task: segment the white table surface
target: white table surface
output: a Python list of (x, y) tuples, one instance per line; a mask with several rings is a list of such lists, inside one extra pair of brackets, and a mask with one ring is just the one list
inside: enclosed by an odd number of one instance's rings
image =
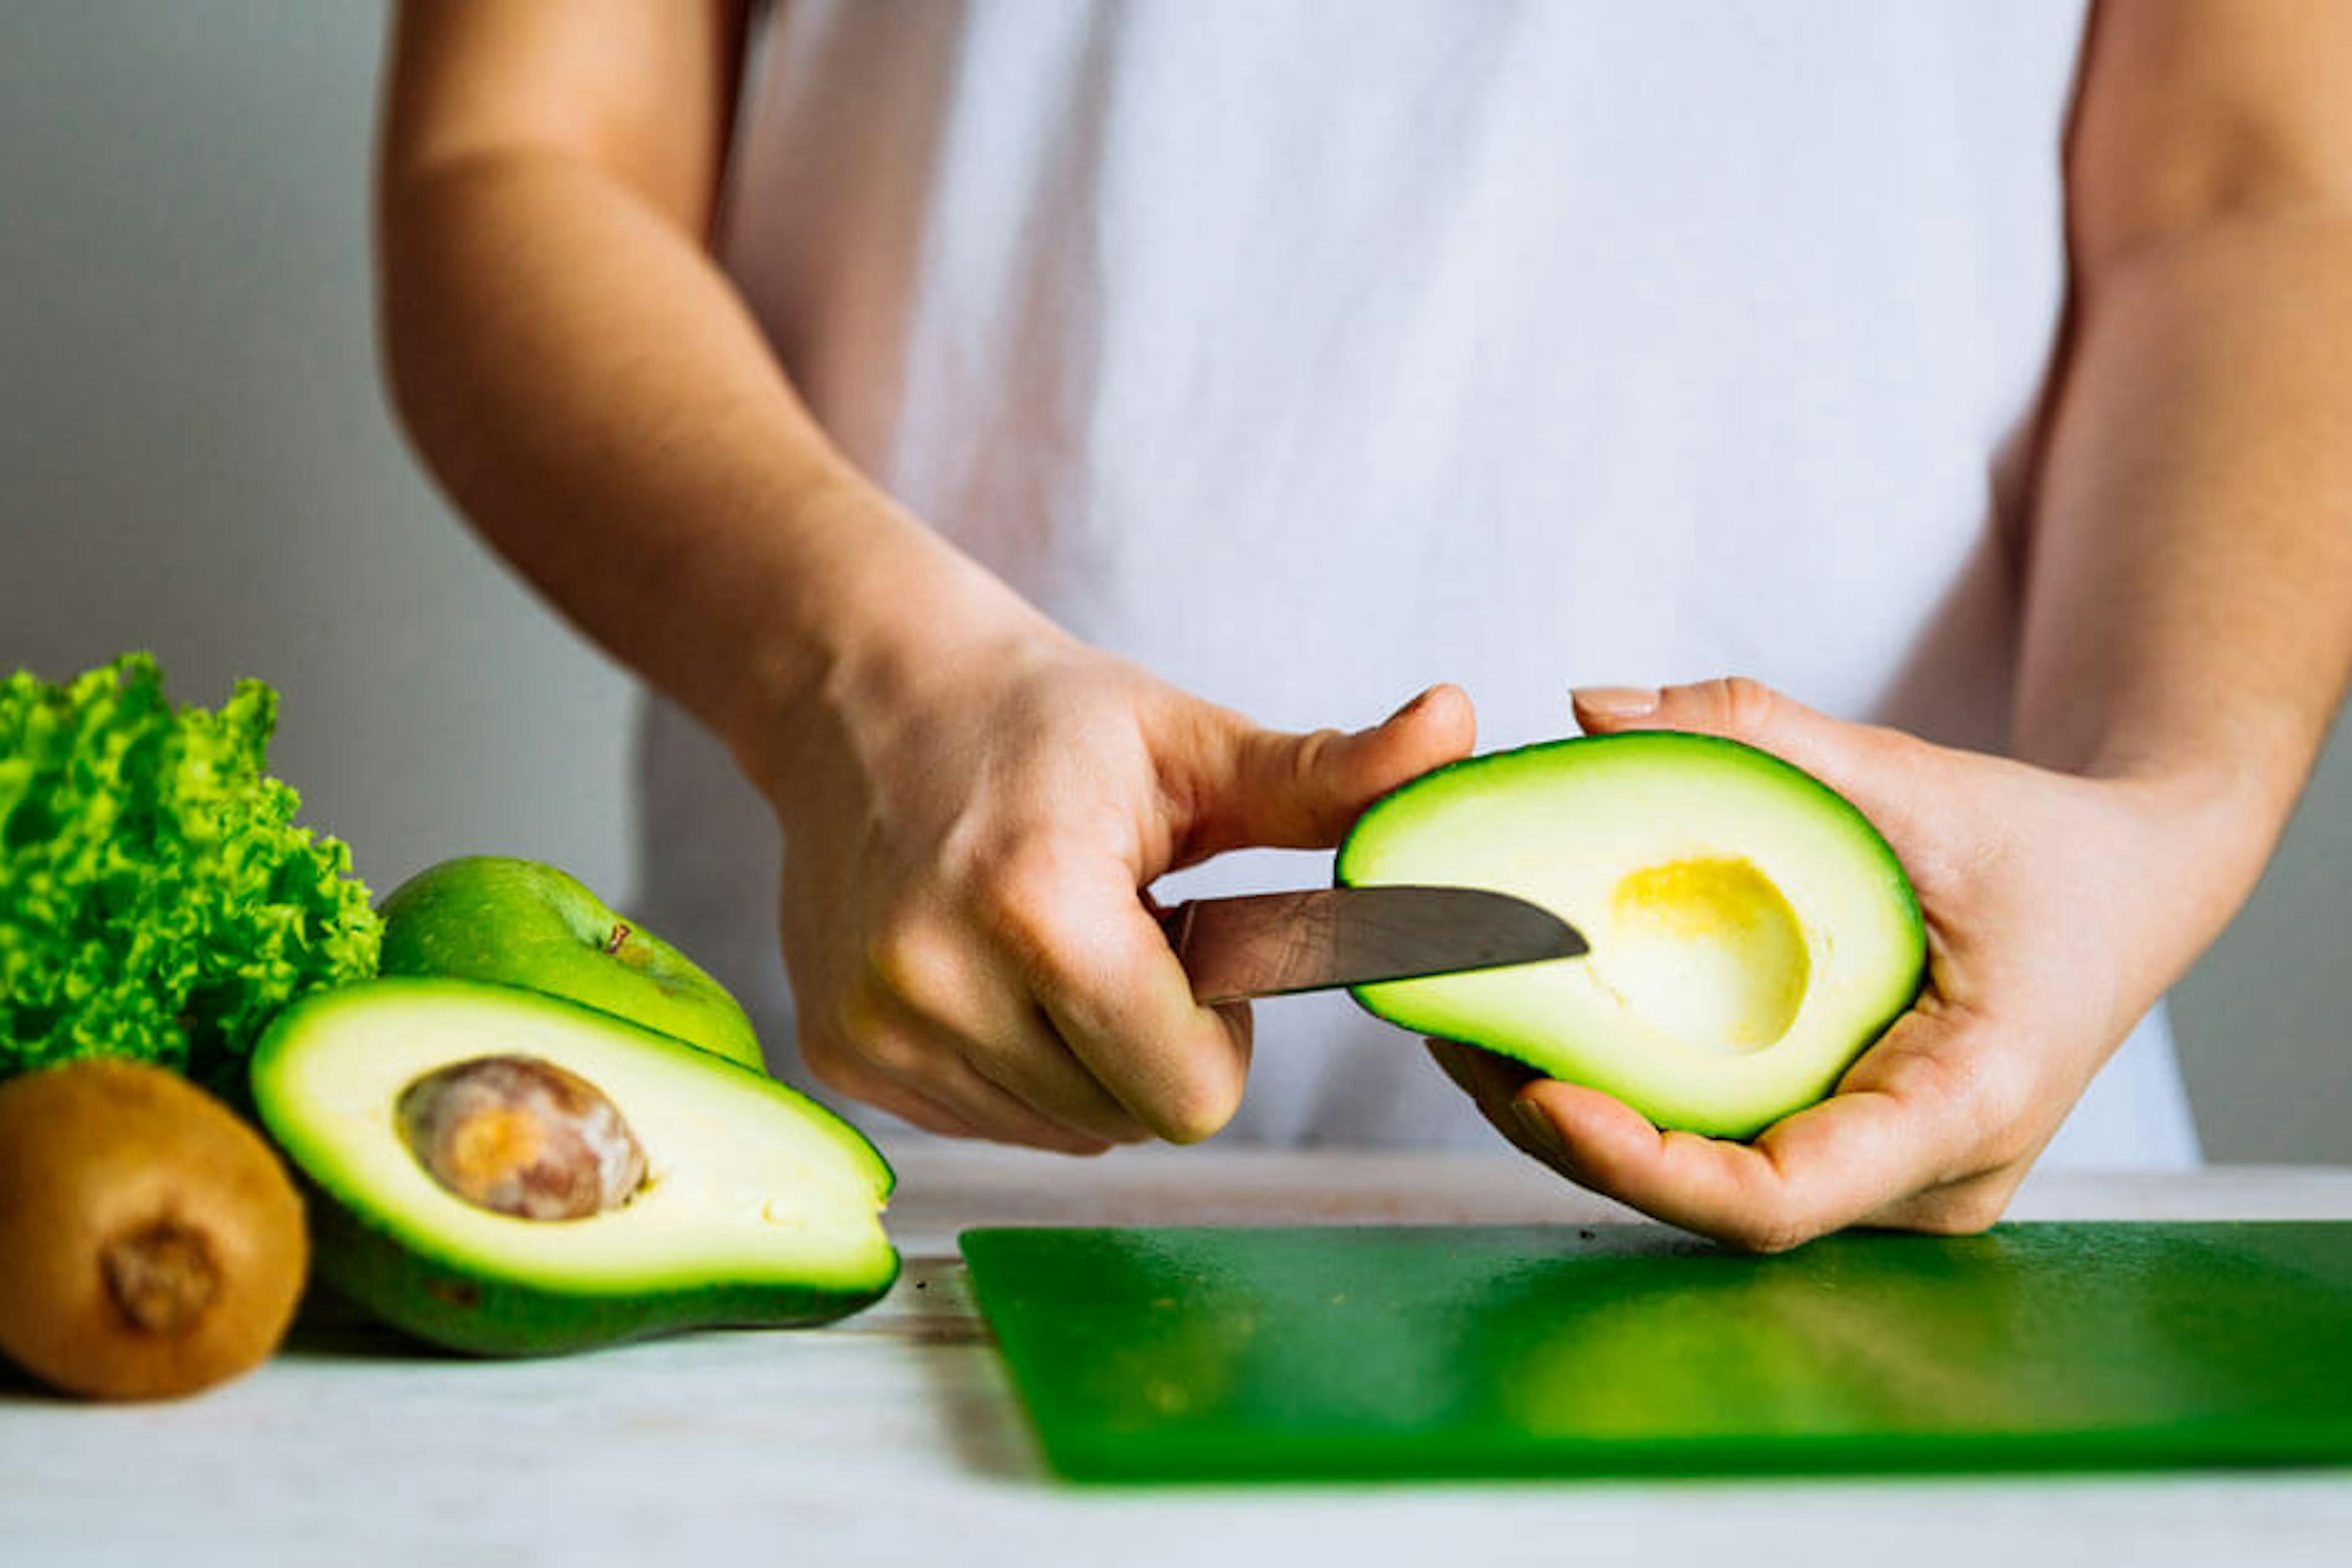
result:
[[(184, 1403), (123, 1407), (74, 1405), (0, 1381), (0, 1564), (477, 1563), (1100, 1564), (1580, 1563), (1629, 1561), (1878, 1565), (2067, 1563), (2352, 1563), (2352, 1471), (1947, 1479), (1368, 1485), (1076, 1489), (1045, 1474), (955, 1258), (954, 1234), (974, 1223), (1584, 1222), (1628, 1216), (1510, 1157), (1234, 1153), (1210, 1149), (1125, 1152), (1084, 1164), (1002, 1150), (904, 1152), (890, 1226), (908, 1262), (892, 1295), (863, 1315), (823, 1331), (706, 1332), (564, 1359), (489, 1363), (419, 1355), (363, 1324), (314, 1322), (255, 1374)], [(2037, 1175), (2011, 1212), (2015, 1218), (2352, 1217), (2352, 1170), (2230, 1169), (2186, 1176)]]

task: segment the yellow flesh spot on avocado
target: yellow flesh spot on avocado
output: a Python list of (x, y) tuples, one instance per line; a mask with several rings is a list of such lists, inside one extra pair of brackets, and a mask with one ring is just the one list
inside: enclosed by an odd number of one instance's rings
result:
[(1607, 926), (1592, 944), (1596, 976), (1660, 1033), (1695, 1049), (1729, 1055), (1760, 1051), (1781, 1038), (1801, 1010), (1811, 973), (1803, 925), (1778, 887), (1745, 858), (1691, 858), (1643, 868), (1618, 880), (1612, 897)]

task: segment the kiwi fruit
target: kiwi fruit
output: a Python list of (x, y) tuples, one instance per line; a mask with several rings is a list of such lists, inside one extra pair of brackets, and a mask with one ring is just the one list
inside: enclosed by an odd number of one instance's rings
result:
[(258, 1134), (210, 1095), (167, 1070), (133, 1062), (93, 1058), (52, 1067), (0, 1084), (0, 1256), (7, 1280), (0, 1294), (0, 1352), (58, 1390), (105, 1399), (165, 1398), (192, 1393), (236, 1376), (265, 1360), (282, 1338), (302, 1291), (310, 1252), (301, 1202), (278, 1158)]

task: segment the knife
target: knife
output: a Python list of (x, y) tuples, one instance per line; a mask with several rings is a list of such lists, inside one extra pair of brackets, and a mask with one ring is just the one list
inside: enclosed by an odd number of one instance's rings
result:
[(1493, 890), (1457, 887), (1384, 885), (1257, 894), (1192, 900), (1159, 912), (1158, 917), (1201, 1002), (1210, 1003), (1477, 970), (1582, 955), (1590, 946), (1575, 927), (1532, 902)]

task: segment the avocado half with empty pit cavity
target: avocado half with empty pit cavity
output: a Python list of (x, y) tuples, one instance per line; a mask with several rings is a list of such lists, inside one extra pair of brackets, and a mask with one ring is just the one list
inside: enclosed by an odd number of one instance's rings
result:
[(1916, 998), (1926, 966), (1925, 931), (1916, 895), (1895, 853), (1861, 812), (1827, 786), (1790, 763), (1730, 740), (1676, 732), (1646, 731), (1561, 741), (1472, 758), (1412, 781), (1366, 810), (1340, 848), (1335, 875), (1341, 884), (1443, 883), (1506, 890), (1552, 910), (1584, 933), (1591, 951), (1576, 959), (1358, 987), (1354, 994), (1370, 1012), (1409, 1029), (1490, 1048), (1559, 1079), (1609, 1091), (1661, 1125), (1742, 1139), (1828, 1094), (1849, 1065)]
[(898, 1262), (877, 1217), (894, 1186), (891, 1170), (868, 1142), (829, 1110), (766, 1076), (591, 1008), (506, 986), (460, 980), (386, 979), (316, 994), (281, 1014), (255, 1050), (251, 1080), (258, 1115), (312, 1189), (315, 1266), (336, 1287), (395, 1326), (447, 1347), (484, 1354), (548, 1354), (696, 1326), (813, 1324), (842, 1317), (878, 1299), (896, 1278)]

